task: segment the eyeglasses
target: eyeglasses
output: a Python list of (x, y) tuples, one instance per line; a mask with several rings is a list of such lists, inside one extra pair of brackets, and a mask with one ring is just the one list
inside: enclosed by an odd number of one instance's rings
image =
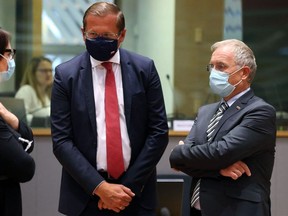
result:
[[(240, 66), (236, 64), (232, 66), (229, 66), (223, 63), (220, 63), (215, 65), (213, 64), (208, 64), (206, 68), (208, 72), (212, 72), (210, 71), (214, 68), (218, 71), (225, 72), (228, 68), (235, 67), (235, 66), (239, 67)], [(244, 65), (242, 66), (236, 70), (236, 72), (243, 68), (244, 66)], [(235, 71), (230, 73), (226, 72), (227, 73), (231, 75), (235, 72)]]
[(229, 66), (223, 63), (220, 63), (215, 65), (213, 64), (209, 64), (206, 66), (206, 70), (209, 72), (212, 72), (210, 71), (214, 68), (219, 71), (225, 71)]
[(92, 32), (84, 32), (84, 33), (86, 37), (86, 38), (91, 39), (96, 39), (97, 37), (101, 37), (109, 39), (117, 39), (120, 35), (120, 33), (117, 34), (113, 33), (108, 33), (110, 32), (105, 33), (101, 33), (101, 34), (91, 31)]
[(8, 59), (10, 60), (14, 58), (16, 54), (16, 49), (5, 49), (4, 53), (8, 52), (9, 54)]

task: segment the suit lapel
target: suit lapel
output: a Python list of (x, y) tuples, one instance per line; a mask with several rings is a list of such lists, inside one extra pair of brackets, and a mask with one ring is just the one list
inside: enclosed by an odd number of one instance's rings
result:
[(254, 96), (254, 92), (251, 90), (250, 90), (242, 96), (233, 103), (231, 107), (228, 108), (225, 112), (223, 116), (220, 120), (214, 131), (212, 139), (213, 140), (215, 136), (218, 132), (224, 123), (232, 117), (237, 113), (247, 106), (249, 100)]
[[(214, 104), (210, 104), (202, 108), (204, 109), (201, 112), (201, 116), (202, 120), (203, 121), (199, 122), (198, 128), (200, 128), (197, 130), (201, 130), (197, 135), (198, 137), (201, 133), (202, 134), (200, 138), (199, 139), (199, 143), (206, 143), (207, 141), (207, 134), (206, 132), (208, 128), (210, 121), (214, 115), (219, 105), (219, 103), (212, 103)], [(200, 112), (199, 115), (200, 117)], [(198, 125), (198, 122), (197, 123)]]
[(248, 91), (248, 92), (243, 95), (233, 103), (231, 107), (226, 111), (223, 117), (223, 121), (220, 122), (223, 122), (247, 106), (248, 102), (254, 95), (253, 91), (251, 90)]
[(132, 71), (131, 64), (127, 56), (124, 51), (120, 49), (120, 58), (121, 70), (122, 80), (124, 100), (124, 109), (127, 127), (129, 132), (129, 128), (130, 124), (129, 125), (130, 119), (131, 107), (132, 99), (133, 91), (132, 93), (132, 88), (130, 88), (130, 84), (133, 83), (133, 78), (131, 72)]
[[(95, 107), (94, 96), (93, 87), (92, 70), (91, 66), (90, 57), (88, 53), (85, 53), (88, 55), (84, 56), (82, 63), (81, 61), (80, 78), (84, 80), (80, 83), (84, 83), (83, 89), (84, 88), (85, 89), (84, 94), (86, 95), (84, 95), (88, 110), (87, 110), (91, 124), (93, 128), (93, 131), (96, 131), (96, 120)], [(95, 137), (96, 140), (97, 138), (94, 132), (93, 134)]]

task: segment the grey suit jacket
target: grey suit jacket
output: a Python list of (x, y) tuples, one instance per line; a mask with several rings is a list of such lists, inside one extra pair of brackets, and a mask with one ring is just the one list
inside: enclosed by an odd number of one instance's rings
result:
[[(201, 178), (200, 197), (201, 210), (203, 216), (236, 216), (241, 215), (250, 216), (266, 216), (271, 215), (270, 210), (270, 182), (274, 161), (276, 133), (276, 125), (275, 121), (276, 117), (274, 108), (261, 99), (255, 96), (252, 90), (250, 90), (237, 100), (224, 114), (214, 132), (212, 140), (208, 144), (206, 131), (210, 120), (218, 108), (219, 103), (210, 104), (200, 108), (195, 123), (185, 141), (185, 145), (175, 147), (171, 153), (170, 158), (171, 167), (175, 168), (195, 178)], [(221, 176), (219, 171), (240, 160), (245, 162), (251, 170), (252, 176), (249, 177), (245, 174), (236, 180), (226, 177)]]
[[(60, 65), (56, 68), (55, 79), (52, 90), (51, 109), (51, 124), (53, 143), (53, 152), (63, 167), (61, 185), (59, 211), (68, 215), (78, 215), (85, 207), (95, 188), (104, 178), (96, 170), (97, 133), (95, 107), (92, 78), (92, 72), (89, 54), (85, 52), (67, 62)], [(124, 106), (126, 122), (131, 148), (131, 159), (129, 167), (125, 174), (118, 182), (130, 188), (136, 195), (137, 205), (150, 209), (156, 208), (156, 165), (160, 159), (168, 143), (168, 128), (164, 103), (160, 80), (153, 61), (151, 59), (120, 49), (120, 55), (124, 100)]]

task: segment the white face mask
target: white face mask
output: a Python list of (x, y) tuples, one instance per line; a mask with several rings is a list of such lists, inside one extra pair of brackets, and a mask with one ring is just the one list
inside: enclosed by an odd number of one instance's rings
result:
[(237, 83), (235, 85), (231, 85), (228, 80), (230, 76), (241, 70), (244, 67), (241, 67), (241, 68), (237, 70), (230, 74), (225, 72), (219, 71), (213, 68), (212, 69), (210, 73), (209, 79), (210, 81), (209, 83), (210, 87), (215, 94), (217, 94), (222, 97), (226, 97), (230, 95), (235, 89), (237, 85), (241, 83), (242, 79)]
[(8, 60), (10, 59), (8, 59), (4, 56), (1, 54), (0, 55), (4, 58), (5, 58), (8, 64), (8, 69), (7, 71), (3, 71), (1, 72), (0, 70), (0, 82), (3, 82), (9, 80), (14, 73), (15, 69), (15, 63), (14, 59)]

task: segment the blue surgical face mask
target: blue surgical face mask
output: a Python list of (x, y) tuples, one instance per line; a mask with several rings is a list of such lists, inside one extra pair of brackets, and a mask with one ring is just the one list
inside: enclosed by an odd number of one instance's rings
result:
[(10, 59), (8, 59), (4, 56), (1, 54), (0, 55), (4, 58), (5, 58), (8, 64), (8, 70), (6, 71), (0, 72), (0, 82), (3, 82), (9, 80), (14, 73), (15, 69), (15, 63), (14, 59), (8, 60)]
[(222, 97), (226, 97), (230, 95), (235, 89), (237, 85), (241, 83), (242, 79), (237, 83), (235, 85), (231, 85), (228, 80), (230, 76), (234, 74), (242, 69), (242, 66), (241, 68), (237, 70), (230, 74), (225, 72), (219, 71), (213, 68), (211, 69), (209, 79), (210, 80), (209, 83), (210, 87), (215, 94), (217, 94)]
[(118, 39), (109, 39), (102, 37), (98, 37), (94, 39), (90, 39), (86, 38), (85, 42), (88, 53), (95, 59), (99, 61), (107, 61), (113, 57), (117, 51), (118, 49)]

